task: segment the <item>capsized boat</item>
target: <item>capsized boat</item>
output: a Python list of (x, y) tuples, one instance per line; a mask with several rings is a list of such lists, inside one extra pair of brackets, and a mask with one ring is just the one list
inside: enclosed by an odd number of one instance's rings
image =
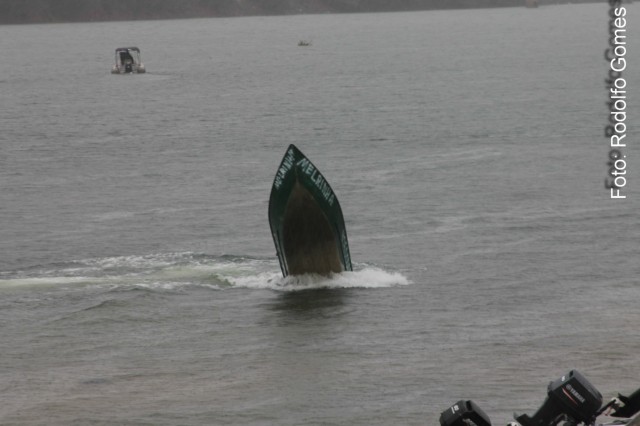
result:
[(341, 208), (336, 196), (326, 179), (315, 166), (293, 143), (288, 148), (276, 173), (269, 199), (269, 222), (283, 276), (313, 273), (323, 275), (352, 270), (347, 235)]
[(115, 50), (115, 64), (110, 72), (113, 74), (146, 73), (145, 67), (141, 60), (141, 53), (139, 47), (122, 47)]

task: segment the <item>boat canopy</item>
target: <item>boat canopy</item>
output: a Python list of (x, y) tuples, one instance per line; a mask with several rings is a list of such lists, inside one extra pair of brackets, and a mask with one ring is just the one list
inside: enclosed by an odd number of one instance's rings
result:
[(115, 54), (116, 64), (123, 64), (128, 57), (131, 61), (137, 64), (141, 64), (141, 58), (140, 49), (136, 47), (122, 47), (116, 49)]
[(125, 51), (135, 51), (139, 53), (140, 53), (140, 49), (136, 47), (121, 47), (116, 49), (116, 52)]

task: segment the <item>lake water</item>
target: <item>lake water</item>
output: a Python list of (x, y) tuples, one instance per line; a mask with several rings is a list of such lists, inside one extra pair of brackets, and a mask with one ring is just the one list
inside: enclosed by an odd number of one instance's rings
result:
[[(14, 26), (0, 26), (0, 402), (0, 424), (18, 425), (437, 425), (439, 414), (459, 399), (473, 399), (498, 424), (506, 424), (514, 411), (532, 414), (545, 399), (547, 383), (576, 368), (608, 398), (637, 389), (640, 381), (640, 215), (637, 143), (627, 147), (627, 200), (612, 200), (604, 187), (608, 146), (603, 131), (608, 119), (605, 50), (608, 44), (607, 4), (481, 10)], [(343, 208), (355, 270), (329, 278), (282, 279), (268, 225), (266, 204), (277, 167), (289, 143), (295, 143), (328, 178)], [(640, 86), (640, 62), (633, 46), (640, 12), (629, 4), (628, 140), (637, 140), (640, 117), (634, 94)], [(139, 45), (148, 74), (116, 76), (110, 74), (115, 47)]]

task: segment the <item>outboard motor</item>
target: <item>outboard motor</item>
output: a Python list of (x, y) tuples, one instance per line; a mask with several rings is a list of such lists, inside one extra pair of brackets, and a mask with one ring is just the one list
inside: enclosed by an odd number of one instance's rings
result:
[(614, 417), (622, 417), (629, 418), (633, 416), (640, 411), (640, 388), (633, 393), (629, 397), (619, 394), (617, 398), (619, 402), (618, 406), (616, 407), (610, 415)]
[(128, 62), (125, 65), (125, 71), (126, 73), (130, 73), (133, 72), (133, 67), (132, 63)]
[(473, 401), (469, 400), (465, 401), (461, 400), (440, 414), (440, 426), (491, 426), (491, 422), (489, 418)]
[(557, 380), (550, 383), (548, 387), (548, 395), (543, 404), (532, 417), (525, 414), (518, 416), (514, 416), (516, 421), (523, 426), (554, 426), (563, 420), (576, 424), (583, 422), (587, 425), (592, 424), (602, 403), (602, 395), (587, 380), (584, 376), (576, 370), (572, 370), (566, 375)]

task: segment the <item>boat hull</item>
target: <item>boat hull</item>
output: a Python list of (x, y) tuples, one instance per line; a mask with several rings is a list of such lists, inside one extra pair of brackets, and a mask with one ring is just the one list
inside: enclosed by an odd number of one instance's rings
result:
[(297, 147), (290, 145), (285, 154), (274, 179), (269, 202), (269, 222), (283, 276), (307, 274), (311, 273), (325, 275), (352, 270), (347, 235), (341, 208), (337, 198), (323, 175)]
[(135, 65), (130, 67), (122, 66), (113, 66), (111, 72), (113, 74), (141, 74), (146, 73), (146, 70), (143, 65)]

